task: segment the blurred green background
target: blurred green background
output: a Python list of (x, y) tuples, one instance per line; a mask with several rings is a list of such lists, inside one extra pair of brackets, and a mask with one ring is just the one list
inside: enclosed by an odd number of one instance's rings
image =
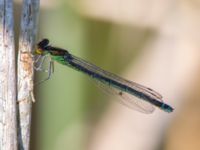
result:
[[(141, 1), (124, 1), (110, 0), (106, 1), (96, 0), (68, 1), (64, 0), (50, 1), (41, 1), (40, 13), (38, 41), (44, 38), (48, 38), (53, 46), (61, 47), (68, 50), (73, 54), (97, 65), (104, 69), (119, 75), (124, 76), (131, 80), (142, 81), (142, 83), (152, 86), (164, 95), (166, 102), (170, 104), (176, 109), (172, 114), (167, 114), (158, 110), (153, 115), (144, 115), (128, 109), (117, 104), (113, 104), (110, 97), (105, 94), (95, 86), (91, 80), (86, 76), (65, 66), (55, 63), (55, 71), (50, 80), (42, 84), (35, 89), (36, 98), (36, 102), (33, 106), (33, 118), (31, 148), (33, 150), (120, 150), (129, 150), (133, 149), (142, 150), (150, 149), (155, 150), (161, 150), (165, 149), (172, 150), (187, 149), (196, 150), (200, 146), (197, 139), (200, 139), (199, 127), (200, 123), (198, 106), (200, 106), (198, 99), (199, 81), (199, 51), (199, 33), (197, 17), (200, 9), (195, 4), (188, 1), (161, 1), (155, 0), (151, 2), (147, 0)], [(38, 72), (35, 77), (37, 81), (41, 80), (47, 76), (47, 74)], [(192, 134), (189, 132), (193, 127)], [(176, 141), (178, 136), (179, 142)], [(183, 117), (187, 114), (187, 118)]]
[[(79, 150), (83, 148), (87, 142), (87, 137), (90, 131), (89, 126), (97, 120), (105, 110), (109, 102), (106, 98), (109, 98), (103, 92), (98, 90), (91, 80), (86, 76), (65, 66), (55, 63), (55, 72), (50, 80), (42, 84), (36, 90), (37, 102), (34, 107), (34, 111), (37, 118), (36, 123), (36, 128), (34, 134), (36, 145), (33, 145), (33, 149), (50, 150), (56, 149), (55, 144), (64, 136), (63, 133), (67, 132), (67, 149), (74, 150)], [(133, 27), (126, 25), (115, 24), (111, 22), (93, 19), (86, 16), (82, 16), (75, 11), (69, 4), (61, 0), (57, 7), (49, 9), (41, 7), (40, 14), (40, 20), (39, 39), (46, 38), (50, 40), (51, 44), (68, 50), (73, 54), (91, 62), (109, 71), (119, 74), (139, 55), (139, 51), (141, 51), (144, 44), (153, 37), (154, 32), (149, 29), (143, 29), (137, 26)], [(47, 74), (42, 75), (38, 73), (37, 80), (45, 78)], [(115, 31), (114, 36), (110, 37), (114, 29)], [(68, 125), (69, 127), (68, 131), (65, 130)], [(119, 36), (123, 33), (123, 37)], [(122, 38), (129, 39), (128, 41)]]

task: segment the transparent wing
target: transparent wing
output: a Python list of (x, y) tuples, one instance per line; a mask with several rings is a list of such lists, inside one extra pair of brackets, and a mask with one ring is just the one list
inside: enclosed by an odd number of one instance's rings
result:
[(131, 109), (132, 109), (136, 110), (140, 112), (149, 114), (153, 112), (155, 109), (155, 107), (151, 104), (132, 95), (125, 92), (123, 92), (115, 88), (113, 88), (113, 87), (103, 83), (97, 80), (93, 80), (96, 86), (99, 88), (105, 93), (109, 95), (118, 96), (114, 98), (116, 99), (114, 100), (116, 100), (123, 105)]
[[(77, 64), (85, 68), (102, 76), (113, 80), (128, 87), (130, 87), (135, 90), (144, 95), (162, 102), (162, 97), (161, 95), (150, 88), (144, 86), (139, 84), (122, 78), (112, 73), (106, 71), (84, 60), (75, 56), (71, 56), (73, 57), (72, 61)], [(141, 97), (141, 96), (136, 94), (134, 95), (124, 92), (127, 90), (121, 90), (117, 88), (111, 84), (101, 81), (97, 80), (99, 79), (91, 76), (95, 81), (100, 88), (107, 93), (113, 94), (114, 95), (118, 95), (121, 99), (121, 103), (125, 105), (130, 108), (135, 109), (141, 112), (146, 113), (152, 113), (154, 110), (155, 109), (153, 105), (146, 100), (143, 100), (135, 97)]]

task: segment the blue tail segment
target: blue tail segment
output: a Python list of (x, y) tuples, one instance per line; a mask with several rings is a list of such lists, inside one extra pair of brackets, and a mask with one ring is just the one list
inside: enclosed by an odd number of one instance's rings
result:
[(170, 113), (171, 111), (172, 113), (174, 109), (170, 106), (164, 103), (163, 103), (161, 107), (161, 109), (165, 111), (166, 112)]

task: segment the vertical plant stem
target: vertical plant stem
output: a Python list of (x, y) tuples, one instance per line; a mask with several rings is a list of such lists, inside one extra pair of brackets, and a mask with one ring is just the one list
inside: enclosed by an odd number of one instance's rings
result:
[(0, 150), (17, 150), (17, 134), (16, 103), (16, 73), (15, 54), (14, 40), (13, 9), (13, 1), (11, 0), (0, 0)]
[(30, 136), (31, 120), (31, 116), (32, 102), (34, 101), (33, 92), (33, 79), (34, 75), (33, 68), (33, 61), (32, 54), (36, 37), (38, 20), (39, 10), (39, 0), (24, 0), (23, 3), (23, 8), (21, 16), (21, 28), (19, 41), (19, 45), (18, 66), (18, 91), (19, 113), (19, 132), (18, 136), (19, 144), (19, 149), (22, 150), (29, 150), (30, 146)]

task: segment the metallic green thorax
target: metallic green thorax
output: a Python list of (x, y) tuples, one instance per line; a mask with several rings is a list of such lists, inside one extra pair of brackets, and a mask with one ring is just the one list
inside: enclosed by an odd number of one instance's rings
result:
[(69, 67), (74, 69), (78, 71), (81, 71), (79, 69), (71, 65), (67, 60), (67, 59), (64, 58), (64, 56), (55, 55), (51, 55), (50, 53), (50, 58), (51, 56), (52, 60), (57, 62), (63, 65), (67, 65)]
[(68, 65), (67, 60), (66, 62), (63, 56), (58, 56), (50, 55), (52, 59), (53, 60), (59, 63), (64, 65)]
[[(71, 65), (64, 57), (65, 56), (59, 56), (51, 55), (50, 53), (50, 58), (51, 56), (52, 60), (57, 62), (63, 65), (67, 65), (69, 67), (74, 69), (78, 71), (81, 71), (79, 69)], [(83, 71), (83, 73), (84, 73), (84, 72)]]

